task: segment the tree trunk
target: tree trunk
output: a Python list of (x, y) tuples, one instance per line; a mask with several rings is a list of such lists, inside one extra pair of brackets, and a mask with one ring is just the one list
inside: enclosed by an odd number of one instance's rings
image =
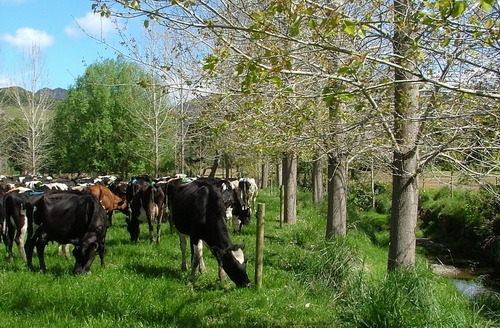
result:
[(415, 10), (412, 6), (412, 1), (408, 0), (394, 1), (395, 19), (393, 44), (396, 64), (408, 70), (395, 69), (394, 122), (394, 136), (395, 142), (393, 154), (393, 169), (392, 176), (393, 184), (390, 231), (390, 242), (388, 258), (388, 271), (402, 267), (415, 266), (416, 235), (415, 234), (417, 222), (418, 206), (418, 183), (417, 179), (418, 155), (417, 139), (420, 128), (420, 122), (418, 118), (418, 84), (414, 82), (416, 78), (407, 71), (415, 71), (417, 57), (412, 48), (412, 30), (411, 18)]
[(347, 156), (343, 154), (336, 154), (332, 152), (328, 154), (328, 211), (327, 218), (326, 239), (332, 238), (335, 236), (345, 236), (347, 227), (347, 173), (348, 169), (347, 162)]
[(313, 162), (313, 203), (317, 204), (322, 202), (323, 200), (324, 195), (323, 176), (323, 159), (319, 158)]
[(269, 165), (267, 161), (265, 159), (261, 167), (261, 174), (260, 189), (262, 189), (266, 188), (268, 184), (269, 174)]
[(297, 189), (297, 155), (290, 153), (284, 156), (283, 161), (283, 180), (285, 201), (284, 222), (290, 224), (295, 224), (297, 220), (296, 211)]
[(226, 152), (224, 155), (225, 174), (225, 178), (231, 178), (231, 161), (229, 156)]
[(279, 188), (282, 184), (283, 186), (283, 167), (281, 162), (278, 162), (276, 166), (277, 184), (277, 185)]
[(213, 164), (211, 168), (211, 171), (208, 177), (210, 178), (214, 178), (216, 174), (216, 172), (218, 168), (220, 157), (220, 155), (218, 151), (216, 151), (216, 153)]

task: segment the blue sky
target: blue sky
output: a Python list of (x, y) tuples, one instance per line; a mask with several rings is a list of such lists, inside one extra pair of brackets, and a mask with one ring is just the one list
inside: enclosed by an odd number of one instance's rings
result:
[(85, 0), (0, 0), (0, 87), (12, 85), (20, 85), (20, 59), (26, 51), (26, 47), (34, 43), (38, 45), (42, 52), (44, 67), (43, 71), (44, 75), (40, 87), (60, 88), (67, 88), (75, 83), (76, 78), (84, 73), (85, 65), (89, 65), (103, 58), (116, 58), (117, 54), (115, 50), (85, 34), (82, 29), (99, 39), (104, 38), (107, 44), (119, 47), (120, 40), (113, 21), (93, 14), (91, 7), (93, 1)]

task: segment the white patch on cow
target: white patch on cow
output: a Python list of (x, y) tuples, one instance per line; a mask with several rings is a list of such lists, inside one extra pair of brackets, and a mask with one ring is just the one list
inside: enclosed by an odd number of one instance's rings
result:
[(66, 184), (60, 183), (50, 183), (48, 184), (44, 185), (50, 189), (57, 190), (68, 190), (68, 186)]
[(153, 208), (152, 212), (154, 216), (154, 217), (158, 217), (159, 215), (159, 208), (157, 204), (155, 203), (153, 203)]
[(226, 210), (226, 220), (229, 221), (232, 217), (232, 210), (233, 212), (232, 206), (229, 206)]
[[(29, 237), (32, 238), (33, 238), (36, 232), (41, 225), (38, 225), (36, 224), (34, 219), (32, 220), (33, 226), (33, 235)], [(37, 211), (37, 207), (35, 205), (33, 208), (33, 219), (35, 216), (35, 212)]]
[(140, 209), (138, 217), (137, 216), (138, 221), (143, 222), (147, 221), (147, 216), (146, 212), (143, 208), (143, 204), (141, 199), (140, 201)]
[(222, 186), (222, 192), (226, 191), (227, 189), (227, 187), (225, 183), (223, 183)]
[(244, 262), (244, 254), (242, 250), (240, 249), (239, 249), (235, 251), (232, 251), (232, 253), (236, 260), (241, 264), (245, 263)]
[(28, 224), (26, 215), (23, 215), (24, 219), (24, 222), (20, 232), (19, 239), (22, 243), (25, 239), (25, 238), (27, 230), (27, 226)]

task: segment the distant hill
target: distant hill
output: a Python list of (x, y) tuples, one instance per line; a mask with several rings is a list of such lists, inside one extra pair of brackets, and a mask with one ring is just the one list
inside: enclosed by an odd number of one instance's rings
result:
[(39, 94), (43, 92), (45, 93), (49, 93), (54, 99), (59, 100), (63, 99), (66, 97), (67, 91), (66, 89), (58, 88), (54, 89), (44, 88), (37, 91), (37, 94)]
[[(14, 87), (0, 88), (0, 103), (6, 106), (15, 106), (15, 101), (11, 98), (13, 93), (18, 91), (22, 91), (22, 87), (12, 86)], [(47, 93), (56, 100), (61, 100), (65, 98), (67, 93), (66, 89), (59, 88), (53, 89), (46, 88), (42, 88), (36, 92), (37, 95), (41, 93)]]

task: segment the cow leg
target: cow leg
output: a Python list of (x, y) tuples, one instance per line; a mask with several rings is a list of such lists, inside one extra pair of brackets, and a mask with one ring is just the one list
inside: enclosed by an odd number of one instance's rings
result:
[(197, 245), (194, 245), (191, 241), (190, 245), (191, 251), (191, 273), (189, 279), (190, 282), (194, 284), (195, 278), (196, 269), (198, 266), (199, 262), (199, 258), (197, 252)]
[(241, 225), (240, 224), (240, 220), (235, 216), (232, 217), (232, 222), (233, 232), (237, 234), (241, 233), (240, 232)]
[(110, 228), (112, 226), (112, 222), (113, 210), (109, 211), (108, 210), (107, 216), (108, 214), (109, 223)]
[(17, 230), (15, 241), (18, 247), (21, 257), (25, 262), (26, 260), (26, 256), (24, 246), (24, 242), (26, 234), (27, 226), (27, 220), (25, 216), (24, 217), (23, 215), (24, 221), (21, 228)]
[(154, 223), (154, 218), (152, 217), (148, 217), (148, 219), (149, 235), (150, 243), (153, 243), (154, 241), (154, 226), (153, 221)]
[(27, 240), (25, 244), (26, 261), (27, 263), (28, 269), (33, 271), (34, 269), (32, 263), (32, 259), (33, 251), (35, 246), (36, 238), (35, 236), (31, 237), (31, 235)]
[(44, 241), (39, 239), (36, 243), (37, 254), (38, 256), (40, 267), (40, 269), (44, 272), (46, 272), (46, 265), (44, 259), (44, 253), (45, 247), (47, 243)]
[(203, 241), (200, 239), (197, 245), (197, 250), (199, 266), (199, 270), (201, 274), (203, 274), (207, 272), (203, 258)]
[(4, 237), (4, 240), (8, 254), (8, 260), (9, 262), (13, 262), (13, 256), (12, 247), (13, 249), (14, 236), (15, 232), (13, 227), (12, 226), (8, 226), (7, 228), (7, 232)]
[(194, 284), (195, 280), (195, 276), (196, 270), (199, 266), (200, 273), (202, 274), (206, 272), (206, 269), (204, 263), (203, 264), (202, 249), (203, 247), (202, 240), (199, 240), (196, 244), (190, 243), (191, 249), (191, 256), (192, 260), (191, 265), (191, 272), (190, 276), (189, 281)]
[(101, 266), (102, 267), (104, 268), (106, 266), (105, 263), (104, 255), (105, 253), (105, 244), (103, 243), (100, 245), (99, 246), (98, 253), (100, 258)]
[(70, 244), (64, 244), (66, 245), (60, 244), (59, 243), (58, 250), (58, 255), (61, 256), (62, 254), (62, 250), (64, 245), (64, 252), (66, 259), (68, 259), (70, 258), (70, 254), (69, 250), (70, 248)]
[(187, 271), (188, 267), (187, 269), (186, 249), (186, 244), (187, 246), (186, 237), (183, 235), (179, 234), (179, 238), (181, 251), (182, 261), (181, 266), (181, 270), (183, 271)]
[(222, 282), (226, 281), (227, 277), (227, 276), (222, 266), (222, 264), (219, 264), (219, 280)]
[(161, 220), (158, 220), (157, 223), (157, 232), (156, 243), (160, 243), (161, 233)]

